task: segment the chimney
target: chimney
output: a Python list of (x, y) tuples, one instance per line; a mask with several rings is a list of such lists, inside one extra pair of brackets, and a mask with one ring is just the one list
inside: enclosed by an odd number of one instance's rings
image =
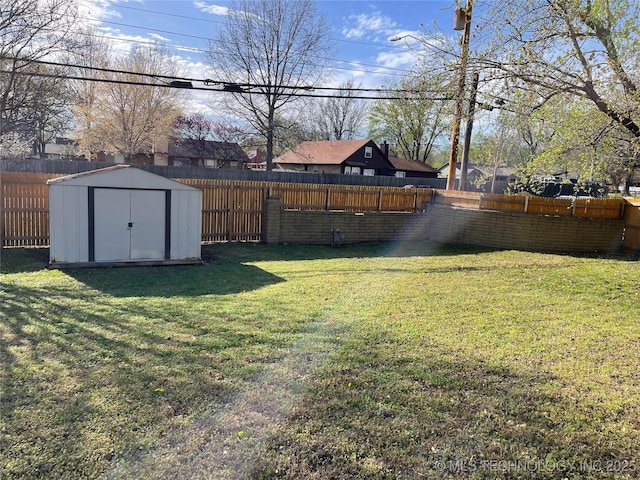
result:
[(382, 150), (386, 158), (388, 159), (389, 155), (389, 145), (387, 141), (385, 139), (384, 143), (383, 141)]

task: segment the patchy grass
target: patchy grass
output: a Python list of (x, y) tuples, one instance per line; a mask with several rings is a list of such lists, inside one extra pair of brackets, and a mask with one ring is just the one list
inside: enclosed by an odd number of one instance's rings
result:
[(46, 271), (47, 249), (4, 248), (2, 254), (0, 337), (0, 479), (53, 478), (325, 479), (330, 478), (638, 478), (640, 466), (640, 268), (628, 258), (591, 258), (420, 245), (376, 244), (332, 248), (243, 244), (206, 247), (206, 266)]

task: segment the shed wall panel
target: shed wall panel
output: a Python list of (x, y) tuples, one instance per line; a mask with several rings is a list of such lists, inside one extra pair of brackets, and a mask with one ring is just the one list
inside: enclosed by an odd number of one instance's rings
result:
[(63, 187), (51, 185), (49, 190), (50, 202), (50, 230), (51, 234), (50, 257), (52, 262), (84, 262), (88, 260), (88, 246), (87, 242), (88, 234), (87, 188), (83, 186), (67, 186)]
[(171, 259), (200, 258), (201, 252), (201, 215), (202, 195), (200, 191), (194, 191), (178, 190), (172, 192), (171, 233)]

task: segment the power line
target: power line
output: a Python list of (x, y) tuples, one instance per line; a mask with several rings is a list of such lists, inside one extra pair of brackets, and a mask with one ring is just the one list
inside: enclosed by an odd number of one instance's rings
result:
[[(174, 45), (155, 41), (124, 38), (102, 34), (95, 34), (87, 32), (75, 32), (79, 34), (86, 36), (104, 39), (145, 45), (158, 46), (172, 49), (204, 54), (206, 50), (196, 47), (178, 45)], [(363, 63), (355, 61), (336, 59), (332, 59), (336, 62), (372, 67), (377, 69), (394, 70), (402, 73), (384, 72), (383, 74), (387, 76), (397, 76), (402, 77), (412, 72), (408, 70), (392, 67)], [(367, 70), (363, 68), (349, 68), (334, 66), (330, 66), (331, 70), (338, 70), (350, 72), (356, 72), (373, 74), (372, 70)]]
[(115, 4), (111, 7), (133, 10), (142, 12), (147, 13), (151, 13), (173, 17), (199, 21), (218, 24), (223, 24), (224, 22), (214, 20), (183, 15), (178, 14), (174, 14), (135, 7), (119, 4)]
[[(33, 63), (54, 66), (111, 73), (144, 77), (155, 79), (182, 82), (193, 82), (202, 83), (206, 85), (219, 85), (223, 86), (223, 91), (237, 93), (254, 93), (243, 89), (260, 88), (274, 88), (276, 87), (262, 84), (231, 82), (219, 80), (207, 79), (200, 79), (165, 75), (152, 73), (127, 71), (102, 67), (90, 66), (40, 60), (28, 60), (28, 63)], [(278, 85), (277, 88), (289, 90), (303, 90), (310, 91), (314, 90), (348, 92), (364, 92), (385, 93), (390, 92), (394, 93), (415, 94), (417, 89), (396, 89), (374, 88), (346, 87), (326, 87), (296, 86)], [(9, 59), (13, 57), (0, 56), (0, 59)], [(220, 90), (203, 89), (209, 91), (218, 91)], [(352, 98), (354, 97), (336, 97), (334, 98)], [(239, 88), (233, 91), (233, 87)], [(419, 92), (427, 92), (425, 89)]]
[[(118, 26), (145, 30), (153, 32), (171, 35), (175, 35), (207, 41), (213, 41), (210, 37), (188, 34), (166, 30), (147, 27), (143, 26), (105, 20), (101, 20), (101, 23), (110, 24)], [(317, 57), (323, 59), (367, 67), (409, 73), (409, 70), (394, 67), (390, 67), (379, 65), (369, 64), (361, 62), (349, 60), (334, 59), (325, 57)], [(193, 47), (184, 47), (151, 42), (143, 42), (161, 45), (170, 48), (187, 48), (192, 51), (200, 53), (205, 53), (204, 49)], [(381, 47), (386, 45), (362, 42), (339, 40), (333, 40)], [(109, 38), (122, 41), (144, 43), (137, 40), (114, 37), (107, 37)], [(367, 70), (361, 69), (348, 69), (340, 67), (331, 67), (333, 68), (351, 71), (357, 71), (367, 73), (371, 73)], [(163, 13), (150, 11), (144, 9), (136, 9), (153, 13)], [(194, 18), (185, 16), (176, 15), (177, 17)], [(92, 20), (91, 18), (81, 17), (87, 20)], [(163, 15), (174, 16), (173, 14), (165, 14)], [(86, 35), (91, 35), (91, 34), (80, 32)], [(392, 73), (386, 73), (388, 76)], [(135, 9), (134, 7), (126, 7)]]
[[(167, 88), (184, 89), (211, 92), (217, 92), (239, 94), (259, 95), (264, 94), (263, 92), (247, 90), (236, 84), (228, 84), (220, 83), (223, 87), (222, 89), (216, 89), (193, 86), (189, 82), (173, 81), (163, 84), (141, 82), (141, 81), (111, 79), (61, 74), (0, 70), (1, 74), (12, 74), (27, 76), (97, 82), (101, 83), (118, 84), (138, 86)], [(301, 98), (305, 97), (310, 98), (329, 98), (342, 99), (365, 100), (405, 100), (407, 97), (375, 96), (351, 96), (305, 93), (294, 92), (280, 95)], [(450, 100), (451, 97), (431, 98), (426, 98), (423, 100), (440, 101)], [(275, 88), (275, 86), (261, 85), (260, 88)], [(224, 86), (239, 87), (239, 89), (233, 88), (226, 88)], [(281, 87), (295, 89), (294, 87)]]
[[(163, 12), (118, 4), (112, 5), (112, 7), (132, 10), (172, 17), (181, 18), (198, 21), (222, 25), (224, 24), (224, 22), (216, 20), (209, 19), (177, 14)], [(379, 47), (386, 47), (387, 45), (378, 43), (357, 41), (355, 40), (350, 40), (330, 38), (330, 40), (337, 42), (363, 45)]]

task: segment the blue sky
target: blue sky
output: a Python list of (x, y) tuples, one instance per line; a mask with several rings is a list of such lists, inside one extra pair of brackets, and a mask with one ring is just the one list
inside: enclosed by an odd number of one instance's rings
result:
[[(331, 27), (331, 35), (336, 47), (336, 61), (334, 65), (334, 77), (330, 86), (335, 86), (345, 80), (353, 79), (365, 88), (379, 88), (386, 79), (408, 72), (416, 63), (416, 45), (410, 46), (411, 38), (398, 42), (390, 42), (390, 38), (400, 35), (419, 34), (422, 24), (427, 28), (433, 28), (434, 24), (447, 35), (455, 35), (452, 29), (453, 13), (456, 4), (454, 0), (415, 0), (404, 1), (382, 0), (355, 0), (349, 1), (317, 0), (317, 10), (325, 15)], [(156, 42), (168, 46), (171, 54), (182, 63), (190, 78), (208, 78), (206, 63), (201, 52), (207, 48), (207, 39), (215, 37), (224, 22), (230, 2), (218, 0), (145, 0), (131, 1), (109, 0), (87, 0), (81, 11), (83, 17), (90, 19), (100, 34), (107, 37), (121, 53), (126, 52), (139, 42)]]

